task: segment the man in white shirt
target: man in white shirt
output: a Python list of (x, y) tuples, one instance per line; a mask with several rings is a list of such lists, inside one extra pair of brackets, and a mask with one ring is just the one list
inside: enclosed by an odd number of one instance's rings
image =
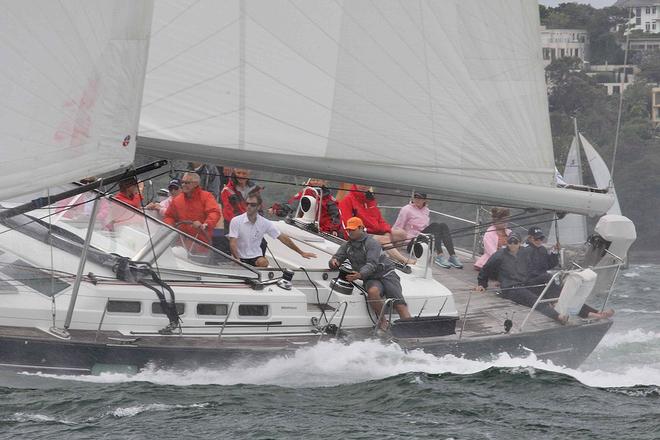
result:
[(233, 218), (230, 223), (228, 236), (231, 253), (234, 258), (238, 259), (247, 264), (258, 267), (268, 267), (268, 261), (264, 256), (264, 251), (261, 246), (263, 238), (266, 234), (281, 241), (285, 245), (305, 258), (316, 258), (316, 254), (302, 251), (289, 237), (278, 230), (274, 223), (258, 214), (259, 207), (263, 204), (260, 194), (249, 195), (246, 201), (247, 208), (246, 212)]

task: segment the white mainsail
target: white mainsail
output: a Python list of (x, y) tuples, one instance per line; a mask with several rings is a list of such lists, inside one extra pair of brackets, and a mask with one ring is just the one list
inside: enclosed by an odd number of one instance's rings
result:
[(141, 118), (139, 149), (148, 154), (183, 158), (193, 156), (216, 163), (237, 164), (282, 172), (419, 189), (467, 199), (590, 213), (604, 212), (612, 202), (609, 195), (556, 189), (546, 92), (540, 46), (538, 4), (532, 0), (426, 0), (416, 1), (380, 0), (313, 1), (299, 0), (254, 0), (222, 1), (202, 0), (156, 3)]
[(2, 1), (0, 19), (0, 94), (0, 122), (4, 152), (0, 161), (0, 200), (127, 166), (133, 162), (153, 6), (153, 1), (126, 0), (95, 2), (80, 0), (57, 1)]

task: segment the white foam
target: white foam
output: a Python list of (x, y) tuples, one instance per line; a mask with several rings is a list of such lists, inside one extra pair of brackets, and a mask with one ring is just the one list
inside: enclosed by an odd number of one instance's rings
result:
[(64, 419), (58, 419), (51, 416), (40, 414), (34, 414), (18, 412), (13, 414), (10, 419), (10, 421), (19, 422), (25, 422), (48, 423), (58, 423), (68, 425), (74, 425), (77, 423)]
[(108, 413), (110, 415), (117, 418), (128, 417), (132, 417), (144, 412), (151, 411), (168, 411), (172, 409), (183, 408), (203, 408), (208, 406), (208, 403), (184, 405), (172, 405), (156, 403), (149, 404), (126, 407), (118, 407)]
[(626, 272), (628, 273), (624, 273), (623, 276), (629, 278), (639, 277), (641, 275), (637, 272)]
[(619, 313), (643, 314), (660, 314), (660, 310), (647, 310), (635, 309), (623, 308), (618, 310)]
[(660, 339), (660, 333), (638, 329), (627, 330), (625, 333), (607, 333), (599, 345), (599, 348), (606, 347), (610, 348), (633, 343), (643, 343)]
[[(474, 374), (492, 367), (509, 368), (512, 374), (527, 374), (533, 377), (539, 370), (555, 372), (570, 375), (586, 385), (601, 387), (627, 387), (637, 385), (660, 385), (660, 364), (629, 367), (617, 365), (619, 371), (591, 370), (573, 370), (538, 360), (533, 354), (525, 358), (513, 358), (503, 353), (490, 362), (469, 360), (448, 355), (439, 357), (419, 351), (406, 352), (394, 344), (387, 345), (377, 341), (366, 341), (356, 342), (348, 345), (333, 341), (302, 349), (289, 356), (281, 356), (258, 365), (239, 364), (219, 369), (201, 368), (190, 371), (161, 370), (149, 368), (133, 375), (110, 373), (105, 373), (98, 376), (47, 376), (59, 379), (104, 383), (119, 383), (137, 381), (145, 381), (157, 384), (183, 386), (209, 384), (222, 385), (248, 384), (293, 387), (318, 387), (357, 383), (385, 378), (409, 372), (417, 372), (433, 374)], [(611, 347), (644, 338), (651, 340), (660, 337), (657, 333), (635, 330), (624, 334), (611, 336), (604, 342)], [(160, 411), (171, 407), (159, 404), (116, 408), (111, 414), (117, 417), (130, 417), (148, 410)]]

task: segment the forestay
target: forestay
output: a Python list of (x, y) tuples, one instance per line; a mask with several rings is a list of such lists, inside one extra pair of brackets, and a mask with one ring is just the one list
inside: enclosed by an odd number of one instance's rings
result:
[(0, 162), (0, 200), (130, 165), (133, 160), (153, 6), (151, 1), (128, 0), (95, 2), (80, 0), (60, 1), (2, 1), (0, 19), (0, 95), (0, 132), (2, 136), (2, 158)]
[(554, 165), (539, 35), (538, 4), (531, 0), (432, 1), (366, 0), (334, 1), (274, 0), (157, 2), (156, 6), (140, 125), (139, 148), (146, 153), (176, 157), (190, 157), (292, 173), (418, 189), (469, 199), (589, 213), (605, 211), (611, 203), (610, 196), (555, 188)]

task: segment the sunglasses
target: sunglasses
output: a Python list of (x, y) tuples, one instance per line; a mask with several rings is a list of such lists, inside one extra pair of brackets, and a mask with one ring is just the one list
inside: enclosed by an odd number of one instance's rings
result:
[(246, 205), (249, 207), (257, 207), (260, 205), (257, 203), (247, 203)]
[(518, 244), (521, 242), (517, 240), (511, 240), (507, 242), (509, 243), (507, 244)]

